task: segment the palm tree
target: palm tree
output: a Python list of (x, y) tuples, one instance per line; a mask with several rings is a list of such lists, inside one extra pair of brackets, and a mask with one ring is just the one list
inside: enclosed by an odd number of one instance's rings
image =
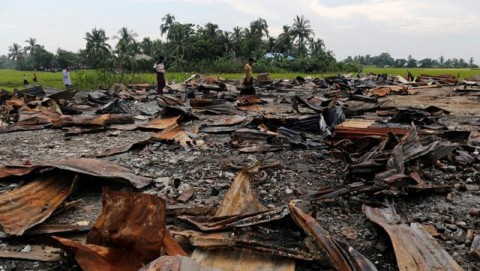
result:
[(30, 38), (27, 40), (24, 41), (29, 45), (27, 46), (25, 46), (24, 49), (25, 54), (33, 55), (34, 54), (36, 49), (38, 48), (38, 44), (36, 43), (36, 39), (34, 38)]
[(117, 46), (128, 45), (135, 43), (135, 37), (139, 36), (133, 30), (129, 30), (125, 27), (122, 27), (118, 32), (118, 36), (116, 35), (112, 38), (120, 40), (119, 41), (117, 44)]
[(168, 33), (170, 29), (172, 24), (175, 22), (175, 16), (174, 16), (169, 13), (162, 18), (162, 22), (164, 22), (160, 25), (160, 29), (161, 35), (162, 36), (165, 34), (167, 34), (167, 41), (168, 39)]
[(142, 53), (146, 55), (151, 56), (153, 55), (153, 44), (152, 40), (148, 37), (145, 37), (140, 44), (140, 48)]
[(187, 24), (173, 23), (170, 27), (168, 32), (167, 39), (171, 41), (173, 54), (180, 59), (184, 59), (183, 58), (189, 46), (189, 40), (194, 33), (194, 29), (193, 28), (194, 24)]
[(318, 56), (324, 53), (325, 47), (324, 41), (320, 39), (317, 38), (316, 40), (312, 39), (310, 39), (310, 41), (309, 45), (310, 53), (312, 56)]
[(262, 18), (258, 18), (257, 20), (251, 22), (250, 26), (250, 30), (253, 35), (258, 36), (261, 38), (265, 35), (266, 37), (270, 37), (269, 36), (268, 26), (266, 20)]
[(283, 27), (283, 32), (279, 35), (278, 40), (278, 44), (282, 53), (283, 53), (287, 56), (289, 55), (292, 49), (292, 39), (293, 41), (291, 27), (286, 25), (284, 26)]
[(95, 68), (100, 68), (108, 59), (111, 53), (111, 46), (107, 42), (109, 38), (106, 35), (104, 29), (99, 29), (93, 28), (91, 33), (87, 32), (85, 38), (87, 42), (85, 51), (85, 55), (86, 55), (89, 63)]
[(15, 43), (11, 46), (9, 46), (9, 51), (8, 58), (12, 60), (13, 61), (17, 61), (22, 59), (24, 54), (24, 53), (21, 46), (19, 44)]
[(223, 47), (223, 49), (225, 53), (229, 53), (232, 49), (232, 45), (233, 41), (231, 33), (227, 31), (223, 31), (221, 34), (221, 43)]
[(304, 51), (304, 41), (309, 39), (311, 35), (313, 35), (314, 34), (312, 28), (311, 30), (310, 21), (306, 19), (305, 19), (303, 15), (299, 18), (298, 14), (294, 20), (294, 23), (292, 29), (292, 35), (294, 39), (298, 39), (298, 46), (299, 54), (302, 55), (302, 51)]

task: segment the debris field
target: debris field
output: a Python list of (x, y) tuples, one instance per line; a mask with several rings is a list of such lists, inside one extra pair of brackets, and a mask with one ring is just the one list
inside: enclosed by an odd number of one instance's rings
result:
[(0, 270), (145, 270), (263, 270), (479, 270), (480, 263), (480, 78), (474, 77), (463, 80), (449, 76), (422, 76), (406, 79), (400, 76), (351, 74), (320, 78), (270, 79), (268, 74), (261, 74), (255, 81), (256, 95), (245, 95), (240, 80), (227, 80), (214, 76), (194, 75), (184, 82), (167, 85), (165, 95), (158, 96), (149, 84), (113, 85), (110, 90), (78, 91), (71, 89), (63, 91), (37, 86), (0, 95)]

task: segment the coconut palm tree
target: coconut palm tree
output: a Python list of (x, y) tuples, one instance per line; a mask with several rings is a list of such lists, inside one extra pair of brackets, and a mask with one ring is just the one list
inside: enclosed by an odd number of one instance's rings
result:
[(251, 22), (250, 26), (250, 30), (253, 35), (258, 36), (261, 38), (265, 35), (267, 37), (269, 37), (268, 25), (265, 19), (261, 18), (259, 18), (256, 20)]
[(278, 43), (280, 51), (286, 55), (287, 56), (291, 53), (293, 42), (291, 27), (286, 25), (284, 26), (283, 27), (283, 32), (279, 35), (277, 43)]
[(310, 54), (313, 56), (318, 56), (324, 53), (325, 47), (324, 41), (322, 39), (318, 39), (318, 37), (316, 40), (312, 39), (311, 38), (309, 42), (309, 46)]
[(189, 45), (189, 40), (195, 32), (193, 28), (194, 24), (187, 24), (173, 23), (170, 27), (167, 37), (168, 40), (171, 41), (172, 47), (173, 55), (182, 60), (185, 54), (188, 49)]
[(298, 39), (298, 45), (299, 55), (302, 55), (304, 51), (304, 41), (309, 39), (314, 33), (310, 25), (310, 21), (306, 19), (305, 19), (303, 15), (299, 18), (298, 14), (294, 20), (294, 22), (291, 32), (292, 30), (292, 35), (294, 39)]
[(36, 43), (36, 39), (34, 38), (28, 38), (30, 39), (24, 41), (28, 44), (28, 45), (24, 47), (24, 50), (25, 54), (33, 55), (35, 52), (35, 50), (40, 46)]
[(175, 16), (174, 16), (169, 13), (162, 18), (162, 22), (163, 22), (160, 26), (160, 32), (162, 37), (165, 34), (167, 34), (167, 41), (168, 39), (168, 33), (172, 24), (175, 22)]
[(132, 30), (128, 30), (128, 28), (124, 27), (123, 27), (118, 31), (118, 35), (116, 35), (112, 38), (119, 40), (117, 44), (117, 46), (130, 45), (134, 43), (135, 43), (135, 37), (139, 36)]
[(134, 56), (139, 51), (139, 47), (135, 39), (137, 35), (134, 31), (129, 29), (125, 27), (123, 27), (118, 31), (118, 35), (114, 36), (113, 38), (118, 40), (115, 51), (116, 58), (114, 60), (114, 65), (118, 68), (122, 69), (122, 71), (127, 70), (134, 70), (136, 67), (136, 62)]
[(88, 64), (92, 65), (95, 68), (99, 68), (106, 63), (108, 59), (111, 54), (111, 46), (107, 42), (109, 38), (106, 35), (104, 30), (95, 28), (90, 32), (92, 33), (87, 32), (84, 39), (87, 41), (86, 45), (85, 54), (88, 60)]
[(146, 55), (151, 56), (153, 55), (153, 44), (152, 40), (148, 37), (145, 37), (142, 41), (139, 46), (140, 46), (141, 52)]
[(22, 59), (24, 55), (24, 53), (21, 46), (19, 44), (15, 43), (11, 46), (9, 46), (9, 49), (8, 58), (12, 60), (13, 61), (17, 61)]

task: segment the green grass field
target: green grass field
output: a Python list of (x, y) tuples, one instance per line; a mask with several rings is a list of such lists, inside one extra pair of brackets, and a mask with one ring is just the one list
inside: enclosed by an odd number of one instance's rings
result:
[[(133, 83), (146, 83), (155, 84), (155, 73), (127, 74), (122, 77), (122, 75), (89, 70), (83, 71), (71, 72), (72, 80), (77, 89), (86, 90), (104, 88), (109, 88), (114, 82)], [(27, 75), (27, 79), (31, 84), (34, 71), (20, 71), (5, 69), (0, 69), (0, 89), (11, 91), (16, 88), (23, 89), (23, 74)], [(409, 70), (415, 76), (422, 74), (435, 75), (450, 74), (454, 76), (458, 75), (462, 78), (480, 74), (480, 69), (428, 69), (414, 68)], [(63, 89), (62, 72), (45, 72), (41, 71), (36, 73), (38, 77), (38, 84), (47, 87), (51, 87), (59, 89)], [(363, 74), (371, 72), (377, 74), (381, 74), (386, 73), (392, 75), (400, 75), (406, 77), (407, 73), (407, 69), (403, 68), (386, 68), (364, 67)], [(332, 73), (304, 74), (305, 73), (274, 73), (269, 75), (274, 79), (289, 79), (294, 78), (299, 75), (302, 76), (321, 77), (336, 74)], [(190, 77), (191, 73), (168, 73), (167, 71), (166, 76), (167, 81), (171, 82), (173, 81), (180, 82)], [(207, 75), (217, 75), (226, 79), (239, 79), (243, 77), (243, 74), (225, 74), (219, 73)]]

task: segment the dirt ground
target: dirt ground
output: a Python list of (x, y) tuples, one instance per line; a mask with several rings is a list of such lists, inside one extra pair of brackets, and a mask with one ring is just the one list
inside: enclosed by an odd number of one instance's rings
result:
[[(319, 203), (311, 200), (310, 195), (316, 192), (320, 187), (346, 184), (345, 171), (347, 163), (334, 157), (332, 148), (327, 146), (321, 150), (286, 149), (278, 152), (256, 153), (241, 153), (229, 145), (230, 135), (207, 134), (202, 138), (206, 141), (203, 147), (187, 148), (174, 144), (156, 143), (118, 155), (102, 158), (117, 163), (133, 170), (140, 175), (154, 178), (155, 182), (140, 191), (164, 197), (171, 208), (190, 207), (212, 209), (217, 206), (230, 186), (238, 169), (251, 165), (258, 161), (270, 162), (279, 161), (282, 167), (278, 169), (267, 169), (259, 173), (253, 184), (261, 202), (268, 207), (284, 205), (293, 199), (301, 200), (299, 204), (307, 211), (314, 211), (317, 220), (330, 234), (357, 249), (377, 266), (378, 270), (398, 270), (393, 249), (386, 233), (379, 227), (368, 220), (361, 210), (362, 202), (358, 197), (339, 198), (328, 202)], [(469, 245), (465, 243), (466, 231), (472, 229), (479, 235), (480, 219), (468, 215), (468, 209), (480, 206), (480, 191), (465, 191), (453, 190), (453, 202), (448, 202), (445, 195), (422, 195), (393, 197), (397, 212), (406, 220), (434, 226), (444, 237), (436, 239), (465, 270), (480, 270), (480, 262), (469, 254)], [(111, 131), (67, 137), (62, 130), (45, 129), (43, 130), (0, 134), (0, 165), (26, 161), (37, 162), (48, 160), (93, 157), (106, 150), (115, 147), (126, 146), (143, 138), (148, 139), (153, 133), (142, 131)], [(410, 106), (424, 107), (434, 105), (451, 111), (452, 116), (447, 117), (446, 122), (455, 125), (473, 127), (480, 125), (479, 95), (453, 95), (452, 88), (420, 89), (417, 95), (389, 96), (383, 99), (392, 99), (397, 107)], [(119, 190), (135, 191), (128, 185), (105, 183), (91, 183), (86, 181), (81, 183), (70, 200), (82, 199), (75, 207), (47, 220), (45, 224), (73, 224), (86, 221), (92, 226), (101, 211), (101, 195), (102, 187)], [(431, 167), (419, 173), (425, 181), (437, 184), (455, 185), (460, 182), (480, 185), (480, 163), (463, 169), (449, 167), (449, 171)], [(1, 259), (0, 270), (80, 270), (73, 261), (47, 263)], [(20, 241), (4, 239), (0, 242), (0, 248), (22, 249), (27, 244), (34, 244), (42, 241), (27, 238)], [(195, 187), (194, 197), (182, 205), (173, 200), (189, 187)], [(297, 261), (297, 270), (331, 270), (326, 267), (320, 267), (308, 262)], [(16, 183), (1, 183), (0, 191), (8, 191), (15, 187)], [(196, 126), (194, 121), (187, 126)], [(174, 186), (170, 185), (173, 181), (178, 183)]]

